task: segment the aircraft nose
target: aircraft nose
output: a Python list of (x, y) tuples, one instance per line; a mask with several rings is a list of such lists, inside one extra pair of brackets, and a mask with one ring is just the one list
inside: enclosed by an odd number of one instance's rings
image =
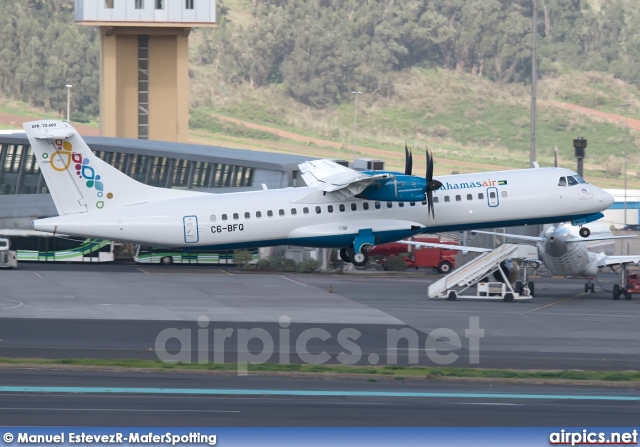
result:
[(614, 196), (605, 191), (598, 188), (597, 193), (595, 198), (601, 203), (607, 207), (608, 209), (614, 202)]

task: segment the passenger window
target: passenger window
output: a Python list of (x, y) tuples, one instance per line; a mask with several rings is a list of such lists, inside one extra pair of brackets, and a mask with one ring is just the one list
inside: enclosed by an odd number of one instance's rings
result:
[(351, 210), (353, 211), (357, 211), (357, 205), (356, 203), (352, 203), (351, 206)]
[(316, 214), (320, 214), (321, 212), (321, 208), (320, 206), (316, 206)]
[(578, 181), (571, 176), (568, 176), (567, 178), (569, 186), (577, 185), (578, 183)]
[(507, 196), (507, 191), (502, 191), (501, 194), (503, 198), (506, 198)]
[(566, 186), (566, 178), (564, 177), (560, 177), (558, 184), (558, 186), (564, 186), (562, 187)]
[(414, 202), (410, 202), (410, 206), (415, 206), (416, 203)]
[(433, 203), (439, 203), (439, 198), (437, 197), (433, 197)]
[(363, 208), (364, 210), (368, 210), (369, 208), (369, 204), (368, 202), (364, 202), (363, 204)]
[(479, 193), (478, 195), (478, 199), (481, 200), (485, 199), (484, 198), (484, 194), (483, 193)]
[(234, 220), (238, 220), (239, 218), (239, 214), (237, 213), (233, 213), (233, 218)]
[(257, 211), (256, 214), (256, 218), (260, 219), (262, 216), (262, 215), (261, 211)]
[(268, 210), (267, 212), (267, 216), (270, 218), (274, 217), (273, 216), (273, 212), (272, 210)]
[(473, 198), (472, 194), (467, 194), (467, 199), (468, 201), (472, 201), (473, 199)]
[(393, 202), (387, 202), (387, 208), (392, 208), (393, 204)]
[(305, 214), (309, 214), (309, 209), (308, 207), (304, 207), (303, 209), (303, 213)]
[(291, 211), (291, 215), (297, 215), (297, 210), (296, 208), (292, 208)]
[(327, 209), (329, 213), (333, 213), (333, 207), (332, 205), (328, 205)]
[(404, 202), (398, 202), (398, 206), (400, 207), (404, 207)]
[(444, 202), (446, 203), (450, 202), (450, 198), (449, 196), (445, 196), (444, 198)]
[(496, 197), (496, 196), (495, 192), (491, 191), (493, 192), (490, 192), (489, 196), (491, 199), (495, 199)]
[(427, 205), (427, 201), (425, 200), (420, 203), (423, 205)]
[(222, 221), (227, 221), (227, 216), (226, 214), (222, 214)]
[(344, 204), (340, 204), (339, 207), (340, 212), (344, 212), (345, 210), (346, 209)]
[(250, 219), (250, 214), (249, 212), (245, 212), (245, 216), (244, 214), (246, 220)]
[(461, 200), (461, 195), (456, 195), (455, 198), (456, 202), (460, 202)]
[(279, 216), (285, 216), (285, 211), (282, 209), (280, 209), (279, 212)]
[(375, 202), (375, 204), (374, 204), (376, 209), (380, 209), (381, 207), (381, 206), (380, 202)]
[(210, 217), (210, 221), (213, 223), (214, 222), (216, 222), (216, 217), (215, 215), (211, 215)]

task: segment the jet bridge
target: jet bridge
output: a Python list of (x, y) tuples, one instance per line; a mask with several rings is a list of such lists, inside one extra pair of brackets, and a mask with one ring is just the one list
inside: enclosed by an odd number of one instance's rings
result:
[[(492, 251), (484, 253), (456, 270), (430, 285), (428, 289), (428, 299), (444, 298), (454, 300), (459, 297), (464, 298), (498, 299), (507, 301), (531, 299), (532, 296), (515, 292), (506, 276), (500, 267), (501, 262), (514, 258), (531, 259), (531, 246), (526, 246), (515, 244), (503, 244)], [(494, 273), (499, 271), (503, 278), (503, 282), (490, 283), (479, 282), (484, 278)], [(464, 291), (478, 283), (477, 295), (462, 295)]]

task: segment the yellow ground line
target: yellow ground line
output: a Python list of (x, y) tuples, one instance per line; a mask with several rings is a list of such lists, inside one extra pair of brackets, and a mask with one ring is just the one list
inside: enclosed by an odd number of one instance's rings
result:
[(137, 270), (138, 270), (145, 274), (150, 274), (150, 273), (140, 268), (137, 268)]
[(231, 276), (235, 276), (235, 275), (231, 273), (221, 269), (219, 270)]
[(558, 304), (584, 295), (587, 293), (582, 293), (566, 299), (565, 299), (552, 303), (533, 309), (523, 313), (522, 315), (523, 315), (539, 310)]

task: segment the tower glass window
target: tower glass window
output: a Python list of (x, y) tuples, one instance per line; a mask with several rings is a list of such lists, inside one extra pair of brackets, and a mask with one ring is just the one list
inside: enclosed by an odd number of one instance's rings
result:
[(135, 0), (135, 1), (134, 5), (135, 9), (144, 9), (144, 0)]
[(191, 10), (194, 9), (194, 0), (185, 0), (185, 9)]

